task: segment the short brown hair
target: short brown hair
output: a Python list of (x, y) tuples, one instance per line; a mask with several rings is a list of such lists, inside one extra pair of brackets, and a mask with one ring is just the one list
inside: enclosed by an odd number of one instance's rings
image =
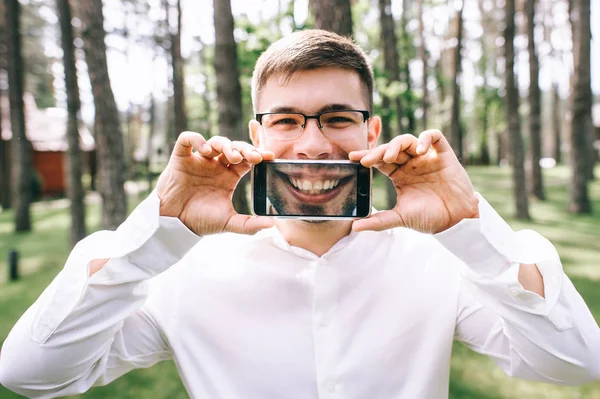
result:
[(285, 76), (286, 81), (290, 79), (295, 72), (321, 68), (339, 68), (356, 72), (359, 76), (369, 111), (373, 113), (373, 74), (372, 69), (363, 51), (349, 39), (328, 31), (315, 29), (296, 32), (273, 43), (259, 58), (255, 66), (252, 78), (252, 97), (253, 105), (256, 112), (258, 94), (270, 77), (281, 74)]

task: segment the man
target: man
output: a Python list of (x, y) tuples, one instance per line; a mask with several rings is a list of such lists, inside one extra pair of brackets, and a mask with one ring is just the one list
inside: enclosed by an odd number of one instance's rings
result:
[[(362, 52), (348, 40), (324, 31), (303, 31), (276, 42), (258, 60), (253, 78), (253, 100), (256, 113), (301, 113), (311, 117), (329, 111), (354, 110), (369, 111), (360, 128), (335, 136), (319, 128), (318, 117), (306, 119), (298, 137), (282, 138), (254, 119), (249, 126), (253, 145), (216, 136), (207, 141), (198, 133), (182, 133), (154, 192), (116, 232), (97, 232), (79, 243), (56, 279), (19, 321), (4, 344), (0, 361), (0, 381), (11, 389), (31, 397), (60, 396), (84, 392), (94, 385), (105, 385), (133, 368), (149, 367), (162, 360), (174, 359), (189, 395), (199, 398), (444, 398), (448, 396), (449, 368), (453, 338), (493, 358), (508, 375), (563, 384), (580, 384), (599, 378), (600, 331), (588, 308), (564, 273), (553, 245), (532, 231), (514, 232), (476, 192), (441, 132), (432, 129), (417, 137), (404, 135), (378, 146), (380, 119), (372, 115), (373, 75)], [(275, 159), (350, 159), (380, 170), (394, 182), (398, 196), (396, 207), (357, 221), (313, 222), (238, 215), (231, 204), (232, 190), (254, 163)]]

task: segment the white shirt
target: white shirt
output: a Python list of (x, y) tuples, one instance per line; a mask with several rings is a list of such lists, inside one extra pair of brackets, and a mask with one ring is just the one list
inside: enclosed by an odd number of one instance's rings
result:
[[(285, 398), (406, 399), (448, 397), (451, 346), (455, 338), (476, 351), (491, 356), (506, 373), (513, 376), (562, 384), (580, 384), (599, 378), (600, 331), (587, 306), (563, 272), (556, 250), (546, 239), (531, 231), (514, 232), (480, 196), (480, 219), (466, 220), (440, 234), (428, 235), (402, 228), (381, 232), (364, 232), (347, 236), (321, 257), (287, 244), (275, 228), (250, 236), (223, 234), (199, 239), (177, 219), (159, 216), (159, 199), (152, 193), (116, 232), (102, 231), (93, 234), (75, 246), (63, 270), (16, 325), (3, 345), (0, 361), (0, 383), (29, 397), (56, 397), (84, 392), (94, 385), (105, 385), (133, 368), (148, 367), (165, 359), (174, 359), (188, 393), (194, 398), (253, 399)], [(518, 263), (536, 263), (544, 278), (545, 299), (522, 288), (517, 279)], [(89, 278), (89, 261), (99, 258), (112, 258), (100, 271)]]

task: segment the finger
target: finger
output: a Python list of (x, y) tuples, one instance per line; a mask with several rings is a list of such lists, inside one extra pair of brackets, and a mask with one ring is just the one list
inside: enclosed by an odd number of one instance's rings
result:
[(172, 156), (178, 156), (182, 157), (189, 156), (192, 152), (194, 148), (198, 151), (202, 153), (203, 149), (205, 152), (209, 147), (206, 141), (202, 135), (196, 132), (184, 131), (179, 135), (174, 147), (172, 154)]
[(393, 163), (387, 163), (383, 161), (380, 161), (373, 166), (373, 168), (375, 168), (385, 175), (389, 176), (400, 167), (400, 165)]
[[(384, 161), (390, 163), (401, 163), (396, 161), (399, 159), (403, 159), (404, 163), (411, 157), (417, 156), (418, 154), (416, 150), (417, 144), (418, 141), (416, 137), (410, 134), (404, 134), (396, 137), (389, 143), (389, 146), (384, 156)], [(403, 153), (410, 155), (409, 157), (399, 155)]]
[(393, 164), (402, 165), (409, 161), (409, 160), (413, 158), (414, 157), (410, 155), (403, 151), (397, 152), (393, 150), (388, 149), (384, 155), (383, 161), (388, 164)]
[(275, 155), (274, 152), (267, 150), (262, 149), (254, 147), (255, 150), (260, 154), (264, 161), (270, 161), (275, 159)]
[(367, 230), (380, 231), (393, 228), (404, 225), (403, 221), (399, 214), (392, 210), (381, 211), (366, 218), (353, 221), (352, 230), (358, 232)]
[(372, 167), (377, 163), (383, 160), (383, 157), (389, 145), (390, 144), (385, 144), (377, 146), (373, 149), (369, 150), (367, 154), (362, 157), (360, 161), (363, 166), (368, 167)]
[(223, 154), (219, 154), (216, 158), (222, 165), (226, 166), (226, 167), (230, 165), (230, 163), (226, 156)]
[(243, 161), (237, 164), (231, 164), (227, 167), (236, 173), (240, 178), (246, 174), (250, 171), (253, 165), (246, 160)]
[(438, 153), (453, 151), (452, 148), (445, 137), (442, 132), (436, 129), (431, 129), (421, 133), (418, 140), (417, 153), (420, 155), (426, 154), (430, 147), (432, 147)]
[(232, 143), (232, 147), (240, 152), (244, 159), (251, 164), (255, 164), (259, 163), (263, 160), (262, 156), (253, 146), (248, 143), (239, 141), (235, 141)]
[(273, 226), (274, 222), (273, 218), (261, 216), (254, 216), (238, 214), (234, 214), (228, 221), (225, 227), (226, 231), (242, 234), (247, 234), (251, 235), (263, 229), (269, 228)]
[(219, 153), (225, 155), (230, 164), (236, 164), (242, 161), (243, 157), (239, 151), (233, 147), (232, 142), (228, 139), (224, 137), (219, 136), (215, 136), (208, 140), (208, 144), (215, 150)]
[(360, 161), (364, 156), (370, 152), (369, 148), (364, 150), (352, 151), (348, 154), (349, 160), (356, 161)]

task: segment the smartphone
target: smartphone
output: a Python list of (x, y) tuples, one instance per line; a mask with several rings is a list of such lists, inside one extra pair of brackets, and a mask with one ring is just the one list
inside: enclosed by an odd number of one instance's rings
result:
[(372, 181), (372, 170), (363, 166), (357, 162), (342, 160), (276, 160), (265, 161), (253, 166), (251, 174), (252, 210), (255, 215), (316, 220), (349, 219), (357, 219), (369, 216), (371, 211)]

